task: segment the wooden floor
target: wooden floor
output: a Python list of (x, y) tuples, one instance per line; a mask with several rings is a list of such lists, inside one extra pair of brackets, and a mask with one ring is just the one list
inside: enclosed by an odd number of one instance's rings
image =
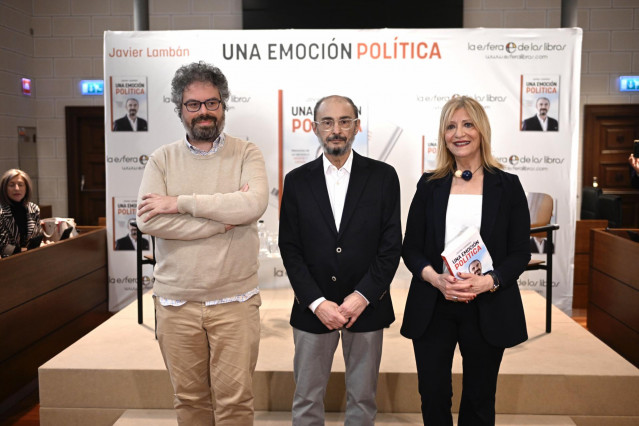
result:
[[(35, 391), (19, 403), (8, 413), (6, 413), (6, 418), (0, 418), (0, 426), (39, 426), (39, 400), (37, 391)], [(582, 326), (587, 329), (587, 309), (573, 309), (572, 316), (573, 320)]]

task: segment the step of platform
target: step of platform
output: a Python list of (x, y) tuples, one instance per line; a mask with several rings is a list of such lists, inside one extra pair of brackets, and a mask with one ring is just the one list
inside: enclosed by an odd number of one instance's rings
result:
[[(173, 410), (127, 410), (113, 426), (177, 426), (177, 421)], [(575, 422), (568, 416), (528, 415), (497, 415), (495, 426), (576, 426)], [(422, 426), (421, 414), (416, 413), (399, 413), (395, 414), (381, 413), (377, 416), (375, 424), (379, 426)], [(256, 412), (254, 426), (289, 426), (291, 422), (291, 413), (282, 411), (272, 412)], [(344, 413), (326, 413), (326, 426), (344, 426)], [(454, 423), (458, 416), (454, 413)]]
[[(578, 422), (578, 426), (639, 425), (639, 369), (633, 366), (557, 309), (553, 307), (553, 332), (548, 334), (544, 332), (545, 300), (534, 292), (523, 292), (529, 338), (527, 342), (505, 352), (498, 382), (496, 410), (499, 415), (570, 416), (574, 421), (578, 416), (588, 419), (614, 418), (616, 423), (604, 422)], [(171, 409), (173, 390), (154, 335), (153, 309), (150, 294), (144, 296), (144, 324), (138, 325), (136, 305), (129, 306), (41, 367), (39, 371), (40, 409), (41, 426), (60, 426), (77, 425), (112, 426), (125, 411), (133, 409)], [(292, 363), (294, 351), (291, 328), (288, 322), (293, 295), (291, 289), (262, 291), (260, 354), (254, 378), (255, 410), (263, 412), (290, 412), (294, 389)], [(378, 412), (385, 415), (419, 414), (420, 406), (414, 357), (411, 342), (398, 334), (407, 291), (395, 287), (391, 292), (398, 320), (385, 333), (377, 396)], [(345, 411), (344, 367), (343, 358), (338, 348), (329, 381), (325, 405), (327, 411), (337, 413)], [(453, 411), (458, 407), (462, 379), (461, 358), (457, 350), (453, 365)], [(634, 424), (616, 422), (624, 418), (635, 420)]]

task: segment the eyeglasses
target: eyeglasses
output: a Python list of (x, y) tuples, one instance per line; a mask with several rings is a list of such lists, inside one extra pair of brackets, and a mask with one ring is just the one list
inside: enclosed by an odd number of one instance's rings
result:
[(214, 98), (203, 101), (190, 100), (183, 103), (183, 104), (189, 112), (196, 112), (200, 110), (203, 103), (208, 111), (214, 111), (218, 109), (222, 102), (220, 99)]
[[(314, 122), (321, 132), (328, 132), (333, 130), (336, 122), (332, 119), (326, 119), (319, 121), (314, 121)], [(339, 128), (343, 130), (350, 130), (353, 126), (355, 122), (359, 120), (358, 118), (350, 118), (348, 119), (345, 118), (337, 120)]]

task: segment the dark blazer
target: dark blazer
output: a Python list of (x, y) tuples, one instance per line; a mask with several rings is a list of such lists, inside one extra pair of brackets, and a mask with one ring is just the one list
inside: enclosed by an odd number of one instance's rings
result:
[[(542, 131), (541, 123), (536, 115), (524, 120), (522, 126), (522, 130), (527, 131)], [(547, 117), (548, 123), (547, 131), (558, 131), (558, 122), (555, 118)]]
[(399, 263), (401, 251), (400, 189), (397, 175), (393, 167), (385, 163), (358, 155), (353, 151), (353, 163), (339, 232), (337, 231), (330, 204), (321, 157), (288, 173), (285, 180), (280, 212), (279, 247), (288, 276), (295, 293), (295, 299), (291, 313), (290, 324), (297, 329), (313, 333), (325, 333), (329, 331), (309, 308), (310, 304), (322, 296), (340, 305), (346, 296), (356, 290), (365, 296), (370, 303), (349, 330), (356, 332), (374, 331), (389, 326), (395, 319), (389, 288)]
[[(502, 286), (494, 293), (482, 293), (472, 302), (478, 305), (480, 327), (484, 337), (490, 344), (500, 347), (511, 347), (527, 340), (527, 334), (523, 306), (517, 282), (518, 277), (524, 270), (531, 256), (529, 245), (530, 218), (525, 194), (517, 176), (498, 170), (493, 173), (486, 171), (484, 175), (482, 213), (480, 233), (493, 260), (493, 264)], [(424, 174), (418, 183), (408, 216), (402, 254), (405, 264), (413, 275), (405, 309), (401, 334), (412, 339), (422, 337), (429, 323), (440, 291), (421, 278), (422, 269), (430, 264), (438, 273), (443, 273), (443, 262), (441, 256), (445, 242), (446, 211), (452, 182), (452, 175), (428, 182), (429, 174)]]
[[(113, 127), (113, 131), (133, 131), (131, 124), (127, 116), (125, 116), (116, 120), (115, 121)], [(137, 123), (137, 131), (148, 131), (147, 121), (137, 116), (138, 125)]]
[[(136, 250), (129, 236), (126, 236), (116, 240), (115, 250)], [(148, 239), (142, 238), (142, 250), (149, 250), (149, 244)]]

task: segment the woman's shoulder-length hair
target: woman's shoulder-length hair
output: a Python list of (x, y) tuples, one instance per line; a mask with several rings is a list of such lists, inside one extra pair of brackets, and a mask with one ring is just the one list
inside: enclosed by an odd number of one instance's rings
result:
[(465, 109), (475, 127), (478, 131), (480, 136), (480, 148), (482, 164), (485, 170), (492, 172), (503, 167), (495, 157), (493, 157), (491, 150), (491, 127), (486, 112), (480, 103), (472, 97), (456, 95), (452, 95), (454, 96), (443, 106), (441, 114), (438, 135), (437, 164), (429, 180), (442, 178), (455, 171), (455, 159), (451, 152), (447, 149), (445, 138), (446, 128), (451, 119), (452, 115), (459, 109)]

